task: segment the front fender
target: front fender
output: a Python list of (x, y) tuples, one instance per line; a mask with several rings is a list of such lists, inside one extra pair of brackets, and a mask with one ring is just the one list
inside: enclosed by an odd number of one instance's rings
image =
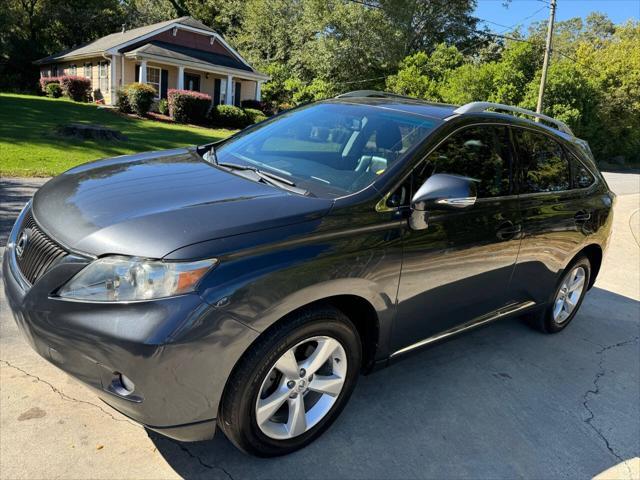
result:
[[(369, 302), (378, 316), (379, 338), (377, 356), (387, 354), (387, 341), (395, 311), (396, 295), (400, 276), (402, 249), (400, 225), (397, 221), (365, 227), (357, 226), (328, 233), (305, 227), (303, 234), (288, 235), (285, 229), (269, 233), (270, 239), (278, 239), (260, 247), (229, 251), (219, 256), (220, 264), (205, 280), (201, 288), (201, 297), (223, 316), (227, 316), (259, 332), (264, 331), (287, 314), (308, 304), (339, 295), (356, 296)], [(244, 239), (237, 238), (234, 245), (252, 244)]]

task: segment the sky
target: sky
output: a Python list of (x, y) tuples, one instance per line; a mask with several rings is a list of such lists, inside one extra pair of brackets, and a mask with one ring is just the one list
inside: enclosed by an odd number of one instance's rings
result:
[[(477, 0), (477, 6), (474, 16), (490, 21), (480, 25), (487, 26), (492, 32), (510, 32), (514, 24), (522, 26), (522, 33), (526, 32), (526, 28), (530, 23), (547, 19), (549, 15), (548, 0), (512, 0), (507, 8), (504, 7), (504, 0)], [(621, 23), (632, 17), (636, 20), (640, 19), (640, 0), (557, 0), (556, 21), (560, 21), (575, 17), (586, 18), (591, 12), (596, 11), (607, 14), (614, 23)]]

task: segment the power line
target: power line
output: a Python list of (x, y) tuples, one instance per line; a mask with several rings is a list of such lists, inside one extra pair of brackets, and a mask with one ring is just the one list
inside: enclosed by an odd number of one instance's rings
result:
[[(473, 29), (472, 31), (479, 34), (484, 35), (507, 39), (517, 41), (522, 41), (521, 39), (505, 37), (501, 35), (508, 31), (512, 30), (513, 28), (518, 26), (522, 23), (532, 18), (542, 11), (549, 7), (545, 5), (539, 9), (535, 10), (534, 12), (520, 20), (519, 21), (496, 34), (477, 30)], [(485, 41), (485, 38), (468, 46), (459, 51), (463, 53), (479, 45)], [(483, 22), (487, 22), (494, 23), (484, 19), (476, 17), (477, 19)]]

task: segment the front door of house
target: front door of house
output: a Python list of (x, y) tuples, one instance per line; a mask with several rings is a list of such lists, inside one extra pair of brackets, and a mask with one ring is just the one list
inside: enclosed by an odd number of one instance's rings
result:
[(193, 91), (200, 91), (200, 76), (195, 74), (184, 73), (184, 83), (185, 89)]

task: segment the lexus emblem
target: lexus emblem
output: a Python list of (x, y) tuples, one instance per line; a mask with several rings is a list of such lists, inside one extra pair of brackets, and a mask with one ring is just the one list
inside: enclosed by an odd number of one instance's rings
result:
[(16, 254), (18, 258), (21, 258), (28, 244), (29, 240), (29, 230), (25, 229), (22, 233), (16, 245)]

